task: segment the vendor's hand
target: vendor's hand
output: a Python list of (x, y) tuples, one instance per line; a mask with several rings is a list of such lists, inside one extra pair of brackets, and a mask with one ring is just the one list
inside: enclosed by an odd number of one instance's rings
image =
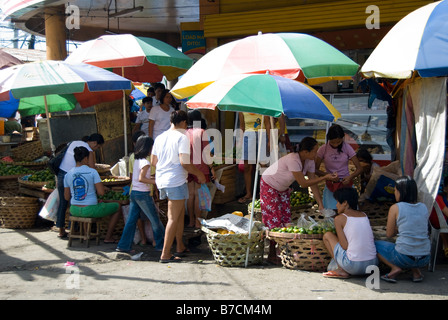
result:
[(212, 168), (210, 169), (211, 175), (211, 179), (215, 180), (216, 178), (215, 172), (214, 168)]
[(335, 173), (330, 173), (324, 176), (326, 180), (337, 181), (338, 181), (338, 176), (337, 172), (333, 172)]
[(341, 180), (343, 184), (343, 185), (347, 185), (350, 184), (351, 180), (350, 177), (346, 177)]
[(325, 209), (323, 205), (324, 204), (319, 204), (318, 206), (318, 210), (321, 211)]

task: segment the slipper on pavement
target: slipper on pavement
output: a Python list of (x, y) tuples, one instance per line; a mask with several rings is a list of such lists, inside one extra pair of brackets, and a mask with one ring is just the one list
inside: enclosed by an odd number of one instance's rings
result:
[(389, 277), (389, 273), (387, 274), (386, 274), (380, 277), (383, 280), (390, 283), (396, 283), (397, 281), (396, 279), (392, 278)]
[(172, 256), (168, 259), (160, 259), (159, 262), (162, 263), (172, 263), (170, 262), (178, 263), (182, 261), (182, 259), (173, 255), (174, 256)]
[(240, 204), (244, 204), (250, 202), (252, 198), (253, 197), (248, 198), (250, 197), (245, 197), (245, 196), (243, 197), (239, 199), (238, 200), (238, 201)]
[(347, 279), (350, 277), (347, 275), (342, 275), (337, 272), (333, 270), (331, 271), (330, 271), (323, 273), (323, 276), (327, 278), (336, 278), (343, 279)]

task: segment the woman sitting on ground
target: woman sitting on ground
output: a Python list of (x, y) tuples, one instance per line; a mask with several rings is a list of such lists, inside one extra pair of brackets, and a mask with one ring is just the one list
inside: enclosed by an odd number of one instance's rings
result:
[(419, 268), (426, 266), (429, 262), (430, 256), (430, 242), (428, 234), (428, 222), (429, 214), (426, 205), (417, 201), (418, 191), (415, 180), (407, 176), (402, 176), (396, 180), (395, 191), (395, 196), (397, 203), (392, 205), (389, 210), (386, 228), (386, 236), (391, 238), (398, 235), (395, 243), (384, 241), (375, 241), (379, 259), (391, 268), (390, 272), (380, 278), (386, 281), (395, 283), (397, 276), (401, 273), (402, 269), (411, 269), (413, 274), (412, 281), (419, 282), (424, 280)]
[(370, 265), (378, 265), (373, 233), (368, 218), (365, 213), (357, 210), (358, 204), (358, 195), (356, 189), (350, 187), (346, 187), (336, 190), (333, 195), (337, 202), (336, 204), (338, 214), (334, 220), (335, 227), (337, 234), (330, 232), (324, 233), (323, 240), (325, 245), (330, 254), (337, 264), (338, 268), (330, 271), (323, 274), (324, 277), (337, 278), (347, 278), (351, 275), (362, 275), (366, 273), (366, 268)]
[(113, 232), (121, 211), (119, 203), (98, 203), (97, 195), (104, 195), (105, 189), (97, 170), (88, 167), (90, 151), (86, 148), (81, 146), (73, 149), (76, 166), (68, 171), (65, 175), (64, 180), (64, 196), (67, 201), (70, 201), (70, 214), (76, 217), (93, 218), (101, 218), (112, 214), (104, 242), (107, 243), (115, 243), (113, 236)]

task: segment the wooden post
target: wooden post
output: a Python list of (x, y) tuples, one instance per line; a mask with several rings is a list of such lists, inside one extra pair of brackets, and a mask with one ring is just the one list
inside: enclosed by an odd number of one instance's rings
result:
[(53, 7), (49, 7), (45, 8), (45, 26), (46, 48), (46, 54), (47, 60), (63, 60), (67, 57), (66, 42), (65, 10), (65, 6), (63, 5), (61, 6)]

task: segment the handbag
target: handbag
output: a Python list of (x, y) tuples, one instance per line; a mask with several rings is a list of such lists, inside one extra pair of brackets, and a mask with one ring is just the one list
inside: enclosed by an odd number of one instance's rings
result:
[(334, 192), (339, 189), (346, 187), (352, 187), (353, 185), (353, 183), (352, 179), (348, 185), (344, 185), (342, 181), (335, 182), (328, 180), (326, 182), (327, 189), (332, 192)]
[(65, 147), (58, 153), (48, 161), (47, 165), (49, 169), (53, 174), (58, 175), (58, 173), (60, 169), (59, 168), (62, 162), (66, 152), (67, 151), (70, 144), (69, 142), (66, 147)]

